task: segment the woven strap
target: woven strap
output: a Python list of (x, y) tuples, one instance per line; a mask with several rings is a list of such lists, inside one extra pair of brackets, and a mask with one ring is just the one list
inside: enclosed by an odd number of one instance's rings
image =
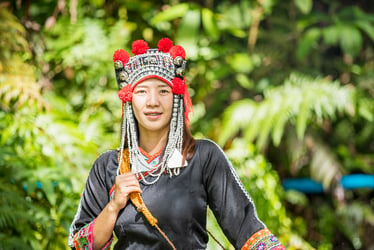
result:
[[(157, 223), (158, 223), (157, 219), (153, 216), (146, 206), (140, 194), (141, 193), (130, 193), (129, 197), (130, 197), (131, 202), (134, 204), (137, 209), (137, 211), (142, 213), (151, 226), (154, 226), (160, 233), (169, 244), (172, 248), (173, 250), (177, 250), (176, 249), (174, 245), (163, 231), (158, 227)], [(129, 152), (127, 148), (123, 150), (123, 156), (120, 168), (120, 173), (123, 174), (131, 171), (130, 166)], [(120, 152), (119, 154), (118, 158), (119, 156), (120, 158)]]

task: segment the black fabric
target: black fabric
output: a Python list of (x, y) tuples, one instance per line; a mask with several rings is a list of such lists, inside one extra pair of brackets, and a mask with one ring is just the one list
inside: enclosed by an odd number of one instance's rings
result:
[[(234, 170), (221, 149), (213, 142), (206, 140), (197, 140), (195, 154), (189, 161), (187, 166), (181, 170), (180, 174), (171, 178), (167, 175), (163, 175), (155, 184), (149, 185), (141, 184), (143, 200), (151, 212), (158, 220), (159, 227), (163, 230), (178, 249), (206, 249), (208, 237), (206, 230), (207, 205), (211, 208), (225, 234), (236, 249), (241, 248), (251, 235), (265, 226), (257, 217), (254, 205), (249, 196), (243, 188), (238, 179)], [(117, 164), (118, 151), (110, 151), (100, 156), (95, 162), (90, 172), (81, 201), (81, 210), (72, 226), (74, 233), (96, 218), (109, 201), (109, 192), (114, 182), (117, 169)], [(157, 230), (148, 224), (141, 214), (137, 212), (131, 202), (120, 212), (114, 230), (118, 239), (115, 249), (169, 249), (170, 247)]]

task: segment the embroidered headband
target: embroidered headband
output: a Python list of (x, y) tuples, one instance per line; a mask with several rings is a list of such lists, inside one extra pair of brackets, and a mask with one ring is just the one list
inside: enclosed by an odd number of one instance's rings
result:
[(184, 75), (186, 64), (186, 53), (183, 47), (178, 45), (173, 46), (173, 42), (168, 38), (162, 38), (158, 43), (158, 48), (149, 48), (148, 44), (143, 40), (137, 40), (132, 43), (132, 53), (135, 55), (131, 57), (129, 53), (121, 49), (115, 51), (113, 57), (117, 83), (120, 90), (118, 91), (119, 98), (124, 102), (132, 101), (132, 92), (136, 85), (142, 81), (151, 78), (156, 78), (161, 80), (168, 84), (172, 88), (172, 92), (177, 95), (183, 95), (185, 111), (185, 117), (188, 124), (189, 120), (188, 113), (193, 110)]

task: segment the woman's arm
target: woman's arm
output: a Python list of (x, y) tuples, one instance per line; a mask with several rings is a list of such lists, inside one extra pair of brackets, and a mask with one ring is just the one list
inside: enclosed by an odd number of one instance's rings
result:
[(93, 249), (102, 249), (110, 239), (120, 210), (124, 208), (127, 203), (129, 198), (129, 194), (133, 192), (137, 192), (141, 193), (140, 185), (134, 173), (128, 173), (117, 176), (115, 182), (115, 187), (114, 196), (101, 212), (97, 218), (94, 224), (93, 231)]
[(208, 194), (208, 203), (223, 231), (227, 237), (236, 249), (260, 249), (255, 247), (262, 247), (261, 249), (285, 249), (274, 235), (268, 230), (263, 222), (258, 218), (255, 205), (249, 194), (247, 192), (239, 179), (238, 175), (225, 154), (219, 146), (205, 141), (203, 152), (202, 163), (204, 171), (205, 187)]

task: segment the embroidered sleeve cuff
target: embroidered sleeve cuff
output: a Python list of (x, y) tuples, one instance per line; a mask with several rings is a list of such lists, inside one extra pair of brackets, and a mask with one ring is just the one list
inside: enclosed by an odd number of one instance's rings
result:
[[(76, 250), (92, 250), (93, 248), (93, 230), (94, 224), (96, 219), (90, 223), (81, 228), (75, 235), (74, 238), (73, 243)], [(108, 250), (110, 247), (113, 240), (113, 234), (110, 239), (105, 245), (102, 249), (103, 250)]]
[(265, 228), (257, 232), (250, 237), (244, 245), (243, 244), (242, 250), (286, 250), (286, 249), (279, 241), (269, 230)]

